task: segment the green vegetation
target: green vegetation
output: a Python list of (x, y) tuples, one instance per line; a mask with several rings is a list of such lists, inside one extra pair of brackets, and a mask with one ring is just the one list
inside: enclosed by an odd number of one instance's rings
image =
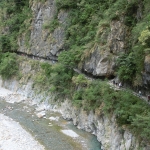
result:
[[(0, 47), (3, 53), (4, 52), (8, 52), (17, 51), (18, 47), (17, 43), (18, 39), (21, 35), (23, 33), (29, 32), (30, 21), (31, 15), (29, 5), (29, 0), (6, 0), (2, 0), (0, 3), (0, 7), (1, 13), (0, 17), (1, 19), (0, 28), (3, 32), (0, 37)], [(29, 36), (28, 34), (25, 35)]]
[(53, 20), (49, 22), (44, 24), (43, 27), (45, 29), (49, 29), (51, 33), (52, 32), (59, 26), (59, 23), (57, 19), (53, 19)]
[[(66, 0), (62, 2), (61, 0), (57, 0), (56, 2), (58, 10), (63, 9), (68, 10), (69, 14), (68, 25), (66, 28), (65, 52), (62, 52), (60, 63), (68, 58), (70, 60), (67, 62), (65, 62), (65, 65), (75, 64), (77, 66), (83, 59), (86, 52), (86, 56), (90, 56), (92, 49), (94, 44), (107, 47), (107, 38), (110, 32), (110, 21), (121, 21), (125, 24), (128, 29), (128, 35), (131, 35), (126, 41), (127, 45), (126, 46), (126, 52), (124, 55), (120, 55), (120, 57), (117, 62), (119, 63), (117, 67), (116, 72), (120, 79), (127, 82), (133, 84), (131, 85), (136, 85), (141, 83), (141, 72), (143, 71), (144, 59), (145, 52), (150, 54), (149, 35), (150, 16), (149, 13), (150, 3), (148, 0), (144, 0), (141, 5), (141, 7), (139, 10), (139, 2), (136, 0), (126, 1), (128, 0), (86, 0), (88, 1), (83, 0), (79, 0), (75, 1), (71, 0)], [(72, 55), (77, 48), (79, 55)], [(139, 12), (141, 8), (141, 12), (137, 15), (137, 11)], [(105, 52), (108, 49), (102, 48)], [(88, 45), (93, 45), (89, 47)]]
[(5, 79), (11, 78), (14, 75), (18, 75), (18, 66), (19, 66), (16, 59), (16, 55), (12, 53), (9, 52), (12, 52), (17, 51), (18, 47), (18, 38), (22, 36), (22, 33), (24, 33), (26, 46), (29, 46), (29, 40), (30, 32), (29, 28), (30, 24), (30, 15), (29, 0), (1, 0), (0, 5), (0, 13), (1, 11), (0, 18), (1, 21), (0, 24), (1, 33), (0, 38), (0, 74), (4, 80)]
[(47, 63), (41, 63), (42, 73), (38, 73), (36, 76), (35, 80), (35, 84), (37, 84), (41, 86), (42, 88), (45, 87), (47, 88), (48, 86), (49, 91), (58, 92), (58, 96), (62, 97), (61, 98), (67, 95), (68, 96), (72, 96), (70, 95), (71, 87), (70, 85), (73, 74), (73, 70), (69, 68), (65, 67), (61, 64), (57, 64), (53, 66)]
[[(136, 86), (141, 84), (141, 71), (143, 70), (144, 66), (144, 55), (143, 46), (141, 45), (136, 45), (136, 46), (132, 48), (134, 49), (128, 54), (123, 54), (118, 58), (117, 63), (117, 64), (119, 68), (117, 73), (118, 73), (119, 78), (123, 81), (132, 83), (132, 85)], [(140, 75), (140, 79), (139, 77)]]
[(19, 67), (16, 60), (16, 55), (8, 52), (6, 53), (1, 53), (0, 56), (0, 75), (1, 75), (3, 79), (8, 79), (14, 75), (17, 75), (18, 73), (18, 67)]
[[(44, 64), (41, 66), (45, 73), (46, 80), (51, 86), (49, 91), (58, 92), (59, 94), (59, 98), (63, 99), (65, 98), (71, 98), (74, 105), (81, 107), (88, 111), (97, 109), (103, 106), (103, 112), (109, 115), (113, 113), (116, 115), (117, 120), (118, 124), (122, 127), (129, 128), (132, 132), (140, 138), (146, 141), (150, 140), (150, 134), (149, 127), (150, 121), (149, 117), (150, 112), (149, 108), (146, 103), (141, 101), (138, 97), (134, 96), (130, 91), (115, 91), (108, 85), (104, 82), (100, 81), (91, 81), (87, 80), (84, 76), (78, 75), (71, 70), (78, 66), (83, 57), (86, 58), (84, 55), (88, 56), (91, 51), (91, 49), (95, 44), (105, 46), (103, 45), (107, 45), (107, 38), (109, 34), (110, 30), (110, 22), (114, 20), (119, 20), (123, 17), (124, 24), (128, 27), (130, 36), (125, 54), (121, 54), (117, 61), (117, 73), (121, 80), (131, 83), (136, 86), (141, 84), (141, 72), (143, 69), (144, 58), (145, 52), (149, 47), (148, 43), (149, 37), (149, 30), (147, 21), (150, 19), (148, 14), (149, 8), (146, 6), (150, 4), (148, 1), (143, 1), (144, 10), (143, 18), (137, 19), (136, 14), (138, 8), (138, 4), (136, 0), (133, 0), (129, 2), (126, 0), (111, 0), (107, 1), (95, 0), (86, 0), (88, 1), (80, 0), (76, 1), (68, 0), (63, 1), (57, 0), (57, 4), (58, 10), (62, 9), (69, 10), (69, 16), (68, 25), (66, 29), (65, 51), (61, 52), (58, 58), (58, 63), (54, 65)], [(43, 81), (39, 79), (40, 82)], [(44, 77), (41, 79), (45, 79)]]
[[(62, 1), (64, 2), (58, 0), (57, 3), (58, 8), (70, 9), (69, 14), (69, 23), (67, 23), (71, 26), (67, 27), (66, 36), (66, 42), (67, 46), (72, 47), (70, 46), (75, 45), (79, 46), (84, 45), (89, 42), (94, 40), (94, 37), (96, 33), (96, 28), (98, 25), (99, 21), (101, 17), (100, 16), (100, 14), (96, 14), (100, 11), (99, 5), (100, 7), (101, 3), (100, 1), (91, 1), (89, 0), (85, 2), (86, 1), (76, 1), (74, 2), (70, 0), (66, 1)], [(61, 2), (61, 6), (60, 4)], [(69, 5), (66, 5), (67, 4)]]
[[(142, 101), (141, 99), (136, 96), (133, 95), (131, 91), (124, 90), (116, 91), (107, 84), (107, 81), (102, 81), (98, 80), (94, 81), (88, 80), (82, 75), (78, 75), (74, 73), (73, 73), (72, 69), (65, 67), (61, 64), (49, 65), (51, 64), (46, 63), (42, 63), (41, 66), (45, 74), (44, 74), (39, 78), (37, 74), (38, 83), (39, 81), (40, 85), (48, 84), (47, 85), (48, 88), (49, 86), (49, 91), (56, 92), (57, 92), (59, 100), (63, 100), (64, 98), (68, 98), (72, 99), (73, 104), (77, 107), (81, 107), (85, 110), (88, 111), (97, 109), (102, 108), (102, 113), (106, 114), (111, 117), (112, 114), (115, 114), (117, 120), (118, 126), (119, 124), (123, 131), (126, 128), (130, 129), (132, 133), (141, 139), (144, 139), (144, 141), (149, 141), (150, 139), (150, 129), (149, 131), (150, 125), (150, 121), (149, 117), (150, 111), (149, 107), (146, 102)], [(43, 81), (44, 78), (44, 82)]]
[(150, 38), (150, 31), (148, 27), (147, 28), (147, 29), (142, 31), (140, 36), (139, 39), (139, 40), (142, 44), (143, 45), (147, 45), (145, 46), (150, 47), (150, 42), (149, 44)]
[(111, 118), (111, 114), (115, 114), (118, 124), (122, 127), (129, 128), (132, 132), (134, 134), (140, 138), (146, 140), (144, 141), (149, 141), (150, 139), (150, 130), (149, 132), (150, 125), (150, 121), (149, 117), (150, 111), (149, 107), (146, 102), (140, 101), (142, 100), (132, 94), (132, 92), (128, 91), (115, 91), (108, 86), (105, 82), (99, 81), (100, 82), (96, 81), (97, 82), (92, 82), (89, 86), (84, 89), (83, 88), (74, 93), (74, 95), (73, 100), (76, 105), (77, 106), (81, 107), (81, 106), (86, 110), (91, 110), (91, 109), (95, 110), (95, 108), (99, 108), (102, 104), (104, 113), (107, 113)]
[[(41, 66), (42, 71), (37, 73), (35, 80), (35, 84), (40, 85), (39, 87), (53, 92), (57, 92), (60, 100), (67, 98), (72, 99), (73, 104), (78, 107), (82, 107), (88, 111), (97, 109), (103, 106), (103, 113), (110, 114), (110, 113), (115, 113), (118, 124), (122, 127), (124, 126), (128, 128), (135, 134), (146, 141), (150, 141), (150, 118), (149, 120), (150, 110), (146, 103), (141, 101), (138, 97), (134, 96), (130, 91), (115, 91), (108, 85), (104, 82), (96, 80), (97, 81), (89, 81), (82, 75), (78, 75), (72, 70), (81, 63), (81, 60), (86, 59), (93, 52), (94, 46), (104, 47), (102, 51), (106, 51), (105, 47), (108, 47), (107, 39), (110, 32), (110, 23), (113, 21), (122, 21), (128, 29), (129, 38), (126, 42), (126, 53), (120, 55), (117, 61), (117, 68), (116, 72), (120, 79), (131, 84), (136, 86), (141, 84), (141, 71), (143, 70), (144, 58), (145, 53), (150, 53), (150, 17), (149, 13), (150, 9), (150, 0), (142, 0), (142, 16), (137, 16), (137, 12), (139, 8), (139, 4), (137, 0), (75, 0), (57, 0), (56, 3), (58, 10), (64, 9), (69, 12), (69, 17), (66, 29), (66, 35), (64, 51), (60, 53), (57, 64), (51, 65), (47, 63), (42, 63)], [(25, 44), (30, 47), (28, 41), (30, 34), (29, 26), (30, 24), (30, 14), (29, 0), (2, 0), (0, 3), (1, 19), (0, 28), (3, 33), (0, 36), (0, 48), (1, 52), (0, 63), (0, 73), (4, 79), (10, 78), (12, 76), (17, 73), (18, 68), (14, 54), (7, 52), (17, 51), (18, 47), (17, 43), (18, 37), (22, 37), (23, 32), (26, 37)], [(52, 32), (59, 26), (59, 22), (57, 19), (58, 11), (53, 20), (43, 25), (43, 29), (48, 29)], [(44, 3), (46, 0), (37, 0)], [(40, 64), (31, 64), (35, 67)]]
[[(144, 10), (142, 16), (137, 16), (139, 17), (138, 19), (134, 17), (134, 19), (131, 17), (135, 16), (135, 14), (138, 8), (138, 1), (133, 0), (132, 2), (128, 4), (128, 11), (127, 16), (129, 12), (129, 15), (130, 19), (129, 19), (127, 24), (129, 25), (131, 34), (129, 41), (128, 50), (125, 55), (120, 57), (118, 60), (118, 74), (120, 78), (120, 79), (128, 81), (133, 85), (136, 86), (141, 84), (141, 73), (144, 69), (144, 60), (145, 54), (149, 54), (150, 52), (149, 47), (150, 49), (149, 38), (149, 34), (150, 28), (149, 30), (150, 22), (150, 16), (148, 12), (150, 11), (150, 3), (148, 0), (144, 0), (143, 3), (143, 7), (142, 9)], [(133, 15), (130, 14), (132, 13)], [(126, 70), (125, 68), (126, 66)]]

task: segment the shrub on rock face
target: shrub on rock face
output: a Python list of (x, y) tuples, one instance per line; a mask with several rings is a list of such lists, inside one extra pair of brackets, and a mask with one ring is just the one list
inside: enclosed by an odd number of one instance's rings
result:
[(117, 62), (119, 67), (118, 71), (117, 73), (120, 79), (126, 81), (132, 81), (134, 74), (136, 70), (135, 64), (134, 62), (133, 55), (132, 53), (129, 55), (123, 54), (123, 55), (119, 57)]
[(3, 34), (0, 38), (0, 44), (1, 42), (0, 47), (1, 48), (3, 52), (7, 52), (11, 50), (10, 40), (9, 40), (8, 36), (4, 35)]
[(145, 46), (150, 47), (150, 42), (149, 44), (150, 37), (150, 33), (149, 29), (145, 29), (147, 30), (143, 30), (141, 33), (141, 34), (139, 38), (139, 40), (142, 44), (143, 45), (147, 45)]
[(11, 77), (16, 74), (17, 74), (18, 68), (17, 62), (16, 59), (16, 55), (8, 52), (8, 53), (1, 54), (0, 61), (0, 75), (1, 75), (3, 79), (7, 79)]

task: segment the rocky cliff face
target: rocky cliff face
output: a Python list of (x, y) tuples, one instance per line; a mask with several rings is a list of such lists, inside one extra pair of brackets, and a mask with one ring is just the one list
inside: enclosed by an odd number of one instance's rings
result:
[[(18, 41), (19, 46), (19, 50), (18, 51), (37, 56), (53, 59), (55, 60), (61, 51), (64, 50), (65, 28), (68, 15), (67, 11), (62, 10), (58, 12), (56, 7), (55, 0), (49, 0), (44, 3), (44, 4), (40, 2), (38, 3), (34, 1), (30, 3), (32, 11), (32, 16), (33, 16), (30, 28), (31, 33), (30, 34), (29, 47), (25, 47), (25, 37), (20, 38)], [(120, 21), (112, 21), (110, 25), (110, 31), (107, 33), (105, 33), (105, 30), (101, 32), (100, 38), (105, 39), (106, 43), (103, 45), (96, 44), (92, 47), (92, 51), (88, 57), (87, 56), (83, 62), (82, 69), (82, 70), (95, 76), (103, 76), (108, 77), (115, 74), (114, 73), (115, 63), (116, 59), (120, 53), (124, 53), (126, 50), (126, 38), (128, 34), (127, 29), (124, 24)], [(58, 21), (59, 25), (55, 27), (54, 31), (50, 31), (50, 25), (54, 20), (54, 19)]]
[[(66, 10), (57, 10), (56, 4), (56, 0), (48, 0), (44, 3), (35, 1), (30, 1), (30, 4), (32, 12), (32, 19), (30, 29), (29, 47), (26, 46), (25, 41), (25, 37), (23, 36), (18, 39), (19, 48), (18, 51), (37, 56), (43, 57), (49, 59), (56, 60), (60, 52), (64, 50), (65, 32), (65, 28), (67, 24), (68, 14)], [(121, 15), (119, 20), (112, 20), (109, 25), (103, 26), (99, 26), (97, 30), (97, 39), (100, 40), (100, 39), (104, 42), (96, 43), (93, 46), (89, 48), (89, 53), (83, 59), (79, 68), (86, 73), (94, 76), (101, 77), (106, 77), (110, 78), (115, 76), (116, 60), (120, 54), (125, 53), (129, 50), (128, 46), (130, 42), (128, 39), (131, 33), (129, 27), (124, 24), (124, 17)], [(145, 56), (145, 66), (142, 75), (143, 80), (142, 83), (146, 91), (150, 87), (149, 78), (150, 78), (149, 73), (149, 66), (150, 62), (148, 58), (150, 56)], [(137, 9), (135, 15), (134, 13), (135, 17), (139, 22), (142, 17), (142, 4), (140, 0), (138, 6), (137, 4)], [(58, 21), (58, 24), (53, 27), (53, 30), (51, 30), (51, 26), (54, 21)]]
[[(64, 38), (64, 30), (67, 17), (67, 12), (63, 11), (59, 11), (59, 13), (58, 13), (56, 8), (55, 1), (53, 0), (49, 0), (44, 3), (44, 4), (40, 2), (38, 3), (35, 1), (31, 1), (30, 6), (31, 4), (32, 13), (33, 19), (32, 17), (31, 28), (30, 26), (31, 30), (29, 43), (30, 47), (29, 45), (28, 49), (25, 45), (25, 41), (24, 37), (20, 38), (18, 42), (19, 46), (19, 50), (18, 51), (33, 55), (48, 58), (56, 60), (59, 53), (59, 52), (63, 50)], [(52, 24), (55, 19), (58, 21), (59, 26), (52, 30), (54, 30), (55, 31), (50, 31), (53, 29), (50, 29)], [(54, 17), (57, 16), (57, 18)]]
[[(116, 21), (112, 21), (110, 25), (110, 31), (107, 36), (103, 30), (104, 33), (102, 33), (100, 38), (106, 39), (106, 44), (104, 45), (94, 45), (93, 50), (89, 57), (85, 59), (83, 67), (84, 71), (88, 73), (92, 74), (95, 76), (104, 76), (108, 77), (115, 74), (114, 73), (116, 59), (120, 53), (125, 53), (126, 50), (127, 52), (126, 45), (126, 38), (128, 34), (127, 30), (128, 28), (121, 22), (123, 21), (118, 21), (114, 20)], [(105, 34), (105, 37), (104, 35)]]
[[(125, 130), (120, 130), (116, 123), (116, 121), (114, 115), (113, 115), (110, 117), (104, 115), (100, 108), (95, 111), (95, 114), (92, 110), (88, 113), (82, 109), (77, 109), (71, 105), (70, 101), (66, 100), (61, 106), (61, 110), (60, 108), (62, 114), (65, 119), (72, 119), (74, 124), (75, 125), (80, 129), (82, 129), (93, 134), (97, 136), (98, 141), (100, 141), (102, 145), (102, 149), (105, 150), (130, 150), (132, 149), (137, 150), (139, 147), (139, 143), (135, 138), (128, 130), (124, 129)], [(148, 149), (148, 147), (146, 147), (142, 149)]]
[(145, 58), (144, 67), (145, 70), (144, 71), (142, 74), (143, 76), (143, 83), (146, 90), (148, 90), (150, 87), (150, 57), (148, 54)]

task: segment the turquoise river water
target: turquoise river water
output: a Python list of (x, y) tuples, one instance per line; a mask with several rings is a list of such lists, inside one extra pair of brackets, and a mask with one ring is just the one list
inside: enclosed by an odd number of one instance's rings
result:
[[(62, 118), (60, 114), (52, 112), (48, 112), (46, 115), (46, 118), (38, 118), (35, 114), (35, 106), (28, 106), (27, 104), (20, 102), (22, 103), (16, 103), (12, 104), (8, 103), (5, 101), (1, 100), (0, 103), (0, 113), (4, 114), (7, 116), (20, 123), (24, 129), (31, 133), (35, 139), (41, 143), (45, 148), (45, 150), (101, 150), (100, 147), (101, 147), (95, 136), (82, 130), (77, 129), (72, 123), (71, 121), (67, 121)], [(62, 133), (61, 130), (63, 129), (67, 129), (72, 130), (78, 134), (80, 136), (77, 138), (73, 138)], [(59, 117), (59, 121), (51, 121), (48, 119), (50, 116), (57, 117)], [(13, 109), (12, 110), (8, 109), (8, 108), (12, 107)]]

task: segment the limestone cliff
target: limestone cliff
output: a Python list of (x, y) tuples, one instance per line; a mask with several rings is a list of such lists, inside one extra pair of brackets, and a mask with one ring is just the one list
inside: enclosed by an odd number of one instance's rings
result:
[[(79, 69), (91, 75), (98, 77), (104, 77), (111, 78), (116, 77), (116, 68), (118, 68), (116, 61), (118, 57), (122, 54), (129, 54), (132, 45), (138, 41), (131, 41), (132, 39), (131, 27), (127, 24), (130, 24), (131, 20), (126, 20), (129, 18), (134, 19), (137, 23), (141, 21), (143, 17), (143, 12), (144, 10), (142, 1), (139, 0), (139, 3), (133, 3), (129, 0), (126, 9), (127, 12), (123, 11), (119, 14), (119, 10), (115, 12), (116, 17), (106, 23), (100, 23), (96, 28), (96, 32), (95, 39), (93, 39), (91, 46), (87, 46), (91, 44), (85, 44), (86, 50), (82, 55), (81, 60), (78, 66)], [(57, 60), (59, 53), (65, 50), (70, 50), (66, 46), (66, 41), (68, 40), (66, 37), (66, 30), (70, 30), (69, 31), (69, 34), (72, 34), (74, 28), (78, 33), (77, 25), (74, 25), (69, 29), (68, 24), (67, 26), (69, 16), (68, 15), (69, 9), (58, 9), (56, 5), (56, 0), (48, 0), (44, 2), (36, 1), (30, 1), (30, 6), (32, 11), (32, 15), (29, 29), (30, 31), (29, 44), (27, 47), (25, 41), (25, 37), (24, 33), (18, 40), (19, 47), (17, 51), (25, 53), (36, 56), (44, 57), (44, 58), (53, 60)], [(132, 85), (143, 87), (147, 94), (149, 93), (148, 90), (150, 85), (149, 82), (149, 70), (148, 72), (149, 64), (149, 54), (146, 53), (142, 56), (145, 61), (141, 62), (144, 63), (143, 68), (140, 70), (133, 71), (133, 77), (131, 77), (133, 81)], [(55, 21), (57, 22), (55, 25)]]
[[(53, 0), (49, 0), (45, 2), (45, 3), (33, 1), (30, 2), (32, 13), (32, 21), (30, 26), (31, 30), (30, 31), (29, 48), (27, 48), (25, 44), (24, 37), (20, 38), (18, 41), (19, 48), (18, 51), (22, 52), (36, 56), (45, 57), (45, 58), (57, 60), (57, 57), (61, 50), (62, 51), (63, 50), (65, 33), (64, 29), (65, 27), (67, 16), (67, 12), (63, 11), (63, 10), (58, 13), (56, 8), (55, 1)], [(54, 19), (57, 19), (59, 26), (55, 28), (53, 32), (50, 31), (50, 25)], [(57, 15), (57, 18), (54, 17)]]
[(145, 60), (144, 65), (145, 63), (144, 67), (145, 65), (144, 70), (143, 74), (142, 72), (143, 76), (143, 83), (147, 90), (148, 89), (150, 88), (150, 57), (148, 54), (146, 57), (145, 55)]
[(108, 33), (104, 36), (105, 32), (106, 32), (104, 27), (104, 30), (101, 26), (99, 33), (100, 31), (102, 32), (97, 34), (100, 34), (102, 39), (106, 38), (106, 44), (104, 45), (96, 45), (96, 43), (92, 49), (93, 49), (89, 57), (85, 58), (83, 68), (85, 72), (92, 74), (95, 76), (104, 76), (108, 77), (112, 75), (114, 75), (115, 63), (117, 58), (120, 53), (125, 53), (126, 49), (126, 38), (128, 34), (127, 29), (127, 27), (120, 21), (112, 21), (110, 24), (110, 32)]
[[(139, 149), (141, 143), (139, 143), (137, 139), (126, 129), (124, 127), (124, 130), (119, 128), (116, 122), (115, 115), (114, 117), (113, 113), (111, 117), (104, 115), (100, 108), (95, 111), (95, 114), (92, 110), (88, 113), (85, 111), (81, 109), (77, 109), (74, 107), (72, 105), (67, 99), (62, 105), (61, 109), (60, 109), (62, 114), (65, 119), (73, 120), (74, 125), (75, 125), (80, 129), (82, 129), (93, 134), (97, 136), (97, 140), (101, 142), (103, 150), (128, 150), (132, 149), (136, 150)], [(144, 150), (149, 149), (149, 146), (144, 147), (142, 146)]]

